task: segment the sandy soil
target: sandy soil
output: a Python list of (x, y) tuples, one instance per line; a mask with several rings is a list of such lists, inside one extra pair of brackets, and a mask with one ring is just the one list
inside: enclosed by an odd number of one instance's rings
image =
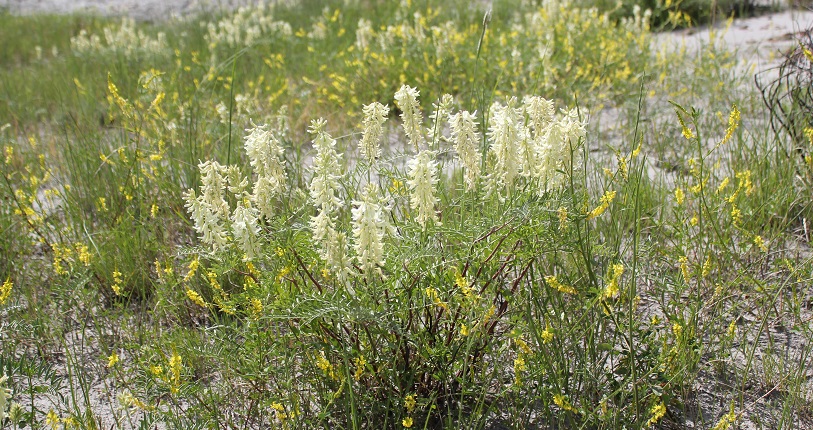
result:
[[(153, 20), (179, 18), (209, 10), (230, 9), (245, 5), (256, 4), (260, 0), (0, 0), (0, 9), (5, 8), (16, 14), (45, 13), (61, 14), (72, 13), (91, 13), (106, 16), (115, 16), (126, 15), (138, 20)], [(276, 3), (276, 0), (272, 0), (267, 3)]]

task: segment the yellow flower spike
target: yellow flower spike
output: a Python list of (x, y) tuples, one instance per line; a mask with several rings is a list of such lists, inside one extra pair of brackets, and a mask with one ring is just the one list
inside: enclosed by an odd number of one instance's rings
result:
[(117, 353), (113, 352), (107, 359), (108, 360), (107, 365), (108, 369), (116, 365), (119, 361), (119, 357)]
[(686, 283), (690, 283), (691, 277), (688, 266), (688, 261), (687, 257), (683, 256), (682, 255), (679, 260), (681, 272)]
[(665, 415), (667, 411), (665, 404), (661, 401), (656, 404), (651, 408), (650, 412), (651, 416), (646, 425), (651, 426), (655, 425)]
[(559, 229), (563, 231), (567, 229), (568, 225), (568, 212), (567, 208), (563, 206), (564, 207), (560, 207), (557, 211), (557, 215), (559, 222)]
[(354, 359), (354, 363), (356, 367), (356, 370), (354, 374), (354, 380), (359, 381), (363, 375), (367, 365), (368, 364), (366, 360), (362, 355)]
[(683, 331), (683, 329), (682, 325), (676, 322), (677, 323), (674, 323), (672, 327), (672, 331), (676, 338), (679, 338), (681, 335)]
[(551, 342), (554, 338), (554, 332), (552, 331), (549, 323), (546, 323), (546, 327), (544, 331), (541, 332), (540, 336), (544, 345)]
[(414, 394), (410, 394), (405, 397), (404, 402), (404, 406), (406, 410), (408, 413), (412, 413), (416, 407), (417, 405), (416, 399)]
[(624, 266), (619, 263), (611, 265), (608, 269), (607, 276), (607, 285), (603, 293), (604, 299), (616, 297), (620, 293), (619, 285), (619, 281), (624, 271)]
[(10, 277), (7, 277), (6, 281), (0, 286), (0, 305), (4, 305), (10, 296), (13, 286), (13, 284)]
[(614, 199), (616, 195), (616, 191), (606, 191), (604, 195), (601, 197), (599, 206), (598, 206), (588, 213), (587, 219), (590, 220), (599, 216), (604, 213)]
[(802, 51), (804, 56), (806, 57), (809, 62), (813, 63), (813, 52), (805, 46), (800, 42), (799, 41), (799, 45)]
[[(768, 248), (765, 242), (761, 236), (757, 235), (756, 235), (753, 240), (755, 246), (759, 248), (762, 252), (767, 252)], [(1, 303), (3, 301), (1, 300), (0, 300)]]
[(111, 288), (116, 296), (120, 296), (122, 292), (121, 288), (123, 283), (122, 277), (122, 273), (115, 269), (112, 274), (113, 282)]
[(212, 289), (216, 291), (222, 291), (222, 288), (218, 280), (218, 275), (215, 271), (209, 270), (206, 274), (207, 279)]
[(209, 306), (207, 304), (200, 295), (195, 291), (191, 289), (187, 289), (186, 292), (187, 297), (195, 304), (199, 306), (205, 308)]
[(170, 389), (172, 393), (176, 394), (179, 392), (180, 384), (181, 373), (183, 368), (182, 359), (177, 353), (178, 352), (173, 351), (173, 355), (169, 360), (168, 365), (171, 375), (171, 379), (172, 385)]
[(675, 200), (678, 205), (683, 205), (685, 197), (685, 195), (682, 189), (683, 188), (677, 187), (674, 192), (675, 196)]
[(563, 410), (568, 411), (575, 412), (577, 411), (570, 403), (566, 396), (562, 394), (555, 394), (553, 397), (554, 404)]
[(735, 104), (733, 106), (729, 116), (727, 129), (724, 137), (720, 144), (724, 144), (729, 141), (732, 136), (734, 132), (738, 127), (740, 123), (740, 112)]
[(740, 225), (742, 222), (742, 215), (741, 211), (736, 205), (732, 204), (732, 209), (730, 213), (731, 215), (732, 221), (734, 225)]
[(413, 418), (411, 417), (407, 417), (402, 420), (402, 424), (404, 428), (411, 428), (413, 425)]
[(58, 427), (60, 422), (60, 418), (59, 417), (53, 409), (51, 409), (46, 416), (46, 425), (49, 425), (52, 429), (56, 430)]
[(701, 269), (701, 277), (703, 278), (707, 277), (710, 272), (711, 268), (711, 259), (709, 255), (704, 263)]
[(730, 182), (730, 178), (729, 177), (725, 177), (720, 184), (717, 189), (717, 194), (719, 194), (727, 187)]
[(570, 294), (577, 294), (577, 291), (573, 287), (565, 285), (560, 282), (557, 277), (553, 275), (549, 275), (544, 278), (546, 283), (552, 288), (557, 290), (563, 293)]
[(738, 418), (738, 414), (736, 414), (734, 409), (734, 405), (732, 402), (729, 413), (723, 416), (711, 430), (726, 430), (730, 429), (732, 424), (736, 422)]
[(187, 273), (182, 281), (187, 282), (195, 275), (200, 264), (198, 256), (194, 256), (196, 257), (189, 263)]
[(467, 324), (461, 324), (460, 331), (461, 336), (465, 337), (469, 335), (470, 334), (469, 329), (466, 325)]

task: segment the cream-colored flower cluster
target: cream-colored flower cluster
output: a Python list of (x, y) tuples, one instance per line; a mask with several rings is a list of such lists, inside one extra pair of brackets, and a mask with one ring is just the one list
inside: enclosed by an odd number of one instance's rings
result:
[(293, 33), (290, 24), (284, 21), (275, 20), (270, 6), (261, 3), (257, 5), (241, 7), (234, 13), (225, 17), (216, 23), (210, 22), (205, 24), (207, 33), (204, 37), (210, 48), (222, 45), (232, 48), (237, 48), (249, 46), (255, 43), (265, 36), (276, 34), (287, 37)]
[(537, 182), (537, 188), (540, 195), (560, 185), (565, 177), (563, 172), (569, 171), (572, 151), (585, 135), (586, 121), (577, 109), (555, 113), (553, 102), (538, 96), (524, 97), (521, 107), (516, 97), (510, 98), (505, 105), (495, 102), (490, 109), (490, 123), (488, 131), (489, 155), (493, 162), (493, 170), (485, 177), (489, 193), (504, 190), (510, 193), (518, 176)]
[(103, 30), (103, 38), (82, 28), (77, 36), (71, 37), (71, 49), (74, 54), (82, 56), (106, 52), (115, 52), (129, 58), (139, 55), (168, 55), (170, 52), (165, 33), (159, 32), (154, 38), (141, 30), (137, 30), (135, 22), (132, 18), (122, 18), (120, 25), (108, 25)]
[[(404, 85), (393, 96), (400, 111), (405, 140), (401, 149), (409, 155), (405, 165), (395, 164), (383, 167), (381, 142), (385, 137), (389, 106), (376, 102), (363, 106), (358, 152), (360, 164), (350, 171), (336, 147), (338, 143), (327, 130), (327, 121), (321, 118), (312, 121), (308, 131), (313, 138), (314, 159), (309, 169), (309, 202), (313, 209), (308, 222), (313, 246), (324, 264), (324, 276), (345, 281), (355, 274), (383, 276), (387, 242), (398, 235), (389, 220), (396, 218), (405, 223), (415, 222), (424, 232), (432, 225), (441, 225), (439, 213), (441, 171), (456, 177), (456, 169), (463, 169), (461, 188), (477, 197), (487, 198), (493, 193), (500, 197), (511, 193), (519, 180), (542, 195), (561, 184), (570, 168), (572, 154), (584, 137), (586, 122), (577, 110), (557, 112), (552, 101), (536, 96), (508, 99), (505, 104), (495, 102), (489, 109), (488, 124), (480, 126), (476, 112), (455, 111), (455, 99), (447, 93), (434, 104), (430, 116), (431, 127), (424, 127), (418, 89)], [(288, 181), (283, 160), (284, 152), (278, 131), (256, 125), (247, 130), (244, 147), (255, 176), (252, 187), (236, 166), (224, 166), (210, 160), (200, 164), (201, 179), (200, 196), (190, 189), (185, 195), (186, 204), (200, 238), (215, 253), (223, 251), (232, 241), (248, 260), (262, 253), (262, 219), (270, 220)], [(383, 171), (397, 172), (404, 167), (406, 177), (393, 177), (393, 188), (384, 191), (376, 183)], [(452, 151), (457, 154), (444, 169), (438, 154)], [(403, 207), (397, 204), (407, 191)], [(486, 128), (486, 140), (481, 138)]]

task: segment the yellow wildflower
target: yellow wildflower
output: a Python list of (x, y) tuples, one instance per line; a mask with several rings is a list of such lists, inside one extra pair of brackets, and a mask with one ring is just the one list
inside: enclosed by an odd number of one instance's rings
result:
[(566, 411), (576, 412), (576, 410), (570, 403), (566, 397), (562, 394), (555, 394), (553, 397), (554, 404), (555, 404), (562, 409)]
[[(753, 240), (755, 246), (759, 248), (762, 252), (767, 252), (768, 250), (767, 246), (764, 241), (762, 237), (758, 235), (756, 235)], [(1, 303), (3, 301), (1, 300), (0, 300)], [(1, 296), (0, 299), (2, 298)]]
[(195, 274), (200, 265), (199, 260), (199, 259), (196, 255), (195, 257), (189, 264), (187, 273), (184, 278), (184, 282), (188, 282)]
[(360, 380), (365, 370), (367, 363), (366, 359), (362, 356), (358, 356), (360, 357), (355, 358), (354, 363), (355, 361), (356, 370), (354, 375), (354, 379), (357, 381)]
[(655, 424), (665, 415), (667, 410), (665, 405), (662, 401), (652, 407), (650, 411), (651, 417), (647, 422), (646, 426), (651, 426)]
[(568, 212), (567, 208), (563, 206), (564, 207), (560, 207), (557, 211), (557, 215), (559, 222), (559, 226), (560, 230), (566, 230), (567, 228), (568, 216)]
[(123, 281), (122, 278), (122, 273), (117, 270), (114, 270), (112, 274), (113, 280), (113, 285), (112, 283), (111, 288), (117, 297), (121, 295), (121, 289)]
[(547, 324), (545, 330), (541, 332), (540, 336), (541, 336), (544, 345), (545, 344), (549, 343), (553, 340), (554, 336), (554, 332), (551, 329), (551, 328), (549, 324)]
[(685, 197), (685, 195), (682, 189), (683, 188), (677, 187), (674, 192), (675, 196), (675, 200), (678, 205), (683, 205)]
[(205, 307), (209, 306), (207, 304), (200, 295), (200, 294), (195, 291), (191, 289), (187, 289), (186, 292), (187, 297), (194, 303), (201, 307)]
[(461, 336), (468, 336), (470, 333), (469, 328), (465, 325), (467, 324), (461, 324), (460, 331)]
[(676, 322), (676, 323), (673, 324), (672, 329), (673, 333), (677, 339), (678, 338), (682, 335), (683, 329), (682, 325)]
[(91, 256), (89, 252), (89, 247), (84, 244), (77, 244), (76, 247), (79, 261), (86, 267), (90, 265)]
[(338, 380), (338, 376), (335, 373), (333, 366), (330, 362), (325, 356), (324, 352), (320, 350), (320, 355), (316, 357), (316, 364), (319, 369), (327, 376), (334, 380)]
[(0, 305), (5, 304), (11, 294), (13, 284), (9, 276), (4, 283), (0, 287)]
[(448, 307), (446, 303), (440, 300), (438, 291), (430, 286), (425, 289), (425, 294), (435, 305), (444, 309), (444, 310), (448, 310)]
[(730, 337), (734, 336), (734, 335), (736, 332), (736, 320), (732, 320), (729, 325), (727, 331), (727, 335)]
[(417, 404), (414, 394), (410, 394), (405, 397), (404, 402), (405, 409), (406, 409), (408, 413), (412, 413), (414, 410)]
[(734, 408), (732, 403), (730, 412), (723, 416), (711, 430), (727, 430), (737, 421), (738, 415), (734, 412)]
[(54, 410), (50, 410), (46, 416), (46, 425), (48, 425), (53, 429), (57, 429), (61, 420)]
[(601, 197), (599, 206), (598, 206), (588, 213), (587, 219), (590, 220), (599, 216), (604, 213), (614, 199), (616, 195), (616, 191), (606, 191), (604, 195)]
[(720, 193), (727, 187), (730, 182), (730, 178), (729, 177), (725, 177), (720, 184), (717, 189), (717, 190), (718, 195)]
[(258, 318), (262, 313), (263, 309), (263, 305), (261, 301), (257, 298), (251, 298), (250, 300), (251, 312), (253, 318)]
[(119, 361), (119, 356), (114, 351), (108, 358), (108, 360), (107, 367), (110, 368), (117, 364)]
[(736, 205), (732, 204), (732, 208), (731, 212), (732, 222), (736, 225), (738, 225), (742, 223), (742, 213), (741, 211)]
[(608, 269), (607, 276), (607, 285), (605, 288), (603, 295), (604, 298), (612, 298), (618, 295), (619, 291), (619, 281), (624, 271), (624, 267), (621, 263), (611, 265)]
[(681, 272), (686, 283), (690, 282), (691, 277), (688, 266), (688, 261), (687, 257), (683, 256), (679, 258), (679, 260)]
[(172, 393), (178, 393), (180, 385), (180, 380), (182, 368), (182, 358), (176, 353), (178, 352), (173, 352), (172, 356), (169, 360), (169, 368), (172, 375), (172, 385), (170, 389)]
[(563, 293), (570, 294), (577, 294), (577, 291), (573, 287), (565, 285), (560, 282), (557, 277), (553, 275), (549, 275), (544, 278), (546, 283), (552, 288), (557, 290)]
[(736, 105), (732, 105), (732, 110), (729, 116), (728, 122), (728, 126), (726, 130), (725, 136), (721, 142), (723, 144), (730, 140), (734, 132), (739, 125), (740, 121), (740, 112)]
[(402, 420), (402, 424), (404, 428), (411, 428), (413, 425), (413, 418), (411, 417), (407, 417)]

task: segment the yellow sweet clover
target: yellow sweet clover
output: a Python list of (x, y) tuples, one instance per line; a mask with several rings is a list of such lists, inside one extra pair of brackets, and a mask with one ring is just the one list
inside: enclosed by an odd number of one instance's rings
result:
[(720, 144), (724, 144), (729, 141), (735, 131), (739, 125), (740, 121), (740, 112), (735, 104), (733, 106), (729, 116), (727, 129), (724, 137)]
[(567, 208), (563, 206), (564, 207), (560, 207), (557, 211), (557, 215), (559, 222), (559, 229), (563, 231), (567, 230), (568, 224), (568, 212)]
[(323, 374), (333, 380), (338, 380), (338, 376), (335, 371), (334, 367), (326, 357), (324, 351), (320, 351), (320, 355), (316, 357), (316, 364), (319, 369), (323, 372)]
[(542, 340), (543, 344), (545, 344), (549, 343), (553, 340), (554, 336), (554, 332), (551, 329), (550, 325), (546, 323), (546, 329), (541, 332), (540, 336)]
[[(758, 248), (763, 252), (767, 252), (768, 248), (764, 240), (761, 236), (757, 235), (755, 235), (753, 241), (754, 245)], [(0, 300), (1, 303), (3, 301), (1, 300)]]
[(555, 394), (553, 397), (554, 404), (563, 410), (573, 412), (577, 411), (571, 404), (565, 395), (561, 394)]
[(107, 359), (108, 360), (107, 365), (108, 369), (116, 365), (119, 361), (119, 357), (117, 353), (113, 352)]
[(404, 402), (404, 406), (406, 410), (408, 413), (412, 413), (416, 407), (417, 405), (416, 399), (414, 394), (410, 394), (405, 397)]
[(649, 420), (647, 421), (646, 425), (651, 426), (655, 425), (665, 415), (667, 411), (665, 404), (661, 401), (653, 406), (650, 411), (651, 416)]
[(354, 363), (356, 367), (356, 370), (354, 374), (354, 378), (357, 382), (360, 380), (364, 373), (367, 363), (366, 359), (362, 355), (354, 359)]
[(445, 302), (441, 301), (439, 297), (439, 293), (436, 289), (428, 286), (425, 290), (425, 294), (427, 298), (433, 302), (433, 304), (448, 311), (448, 306)]
[(606, 279), (607, 279), (607, 283), (603, 293), (604, 299), (613, 298), (619, 294), (619, 281), (624, 271), (624, 266), (619, 263), (611, 265), (608, 269)]
[(49, 426), (53, 429), (57, 429), (59, 425), (60, 421), (60, 419), (56, 412), (54, 410), (50, 410), (46, 416), (45, 424)]
[(514, 371), (515, 375), (514, 384), (518, 386), (521, 385), (522, 378), (520, 374), (526, 370), (526, 362), (523, 356), (519, 355), (514, 361)]
[(179, 392), (181, 376), (182, 369), (183, 367), (182, 362), (182, 358), (176, 353), (178, 352), (173, 352), (173, 354), (170, 358), (168, 364), (169, 369), (171, 374), (171, 385), (170, 390), (173, 394), (177, 394)]
[(206, 303), (200, 295), (200, 294), (195, 291), (191, 289), (187, 289), (186, 292), (187, 297), (194, 303), (199, 306), (202, 307), (208, 307), (207, 303)]
[(122, 277), (122, 273), (115, 269), (112, 274), (113, 279), (113, 283), (111, 287), (116, 296), (120, 296), (122, 292), (121, 288), (123, 283)]
[(609, 206), (614, 199), (616, 195), (616, 191), (606, 191), (602, 197), (601, 197), (599, 206), (598, 206), (588, 213), (587, 219), (590, 220), (599, 216), (603, 214)]
[(4, 305), (10, 296), (13, 286), (10, 276), (5, 281), (0, 287), (0, 305)]
[(413, 425), (413, 418), (411, 417), (407, 417), (402, 420), (402, 424), (404, 428), (411, 428)]
[(729, 337), (733, 337), (736, 333), (736, 320), (732, 320), (729, 325), (727, 330), (727, 334)]
[(545, 281), (550, 287), (563, 293), (570, 294), (577, 294), (577, 291), (573, 287), (565, 285), (560, 282), (557, 277), (553, 275), (545, 276)]
[(188, 266), (188, 270), (183, 280), (184, 282), (188, 282), (195, 275), (200, 264), (199, 259), (196, 255), (195, 258), (190, 262)]
[(732, 403), (729, 413), (723, 416), (711, 430), (727, 430), (732, 427), (730, 426), (737, 421), (738, 416), (734, 410), (734, 406)]
[(683, 188), (677, 187), (674, 192), (675, 196), (675, 200), (678, 205), (683, 205), (685, 197), (685, 195), (682, 189)]

